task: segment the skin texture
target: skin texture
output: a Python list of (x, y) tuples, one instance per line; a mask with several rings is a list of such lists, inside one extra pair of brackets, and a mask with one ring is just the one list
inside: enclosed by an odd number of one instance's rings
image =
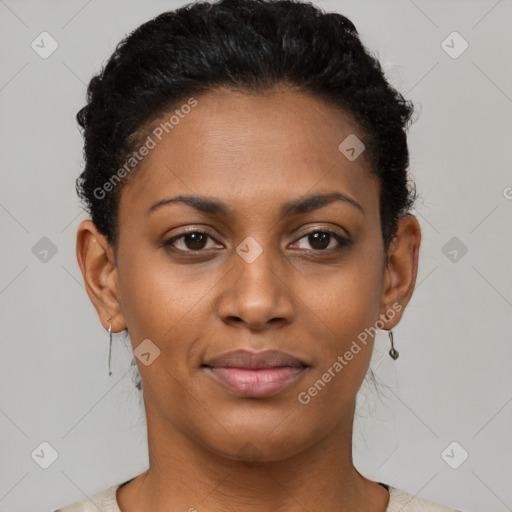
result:
[[(385, 269), (379, 213), (379, 185), (364, 154), (350, 162), (337, 148), (349, 134), (363, 135), (351, 116), (295, 89), (277, 88), (268, 94), (250, 94), (219, 89), (197, 97), (198, 105), (147, 155), (122, 191), (119, 210), (120, 232), (116, 267), (113, 249), (89, 219), (80, 223), (77, 235), (77, 257), (88, 293), (103, 326), (117, 332), (128, 329), (134, 350), (147, 338), (159, 348), (160, 354), (148, 367), (136, 359), (143, 382), (148, 431), (150, 469), (119, 490), (117, 497), (122, 512), (171, 510), (287, 512), (321, 510), (382, 512), (389, 502), (387, 490), (358, 473), (352, 462), (352, 429), (356, 395), (368, 369), (373, 339), (307, 404), (299, 403), (298, 394), (309, 389), (366, 328), (372, 326), (396, 304), (402, 305), (382, 328), (388, 330), (399, 323), (416, 281), (421, 232), (416, 217), (409, 215), (400, 220), (399, 231), (388, 252), (389, 262)], [(242, 347), (256, 350), (277, 349), (293, 355), (311, 366), (294, 382), (274, 396), (259, 398), (238, 396), (210, 376), (200, 365), (210, 358)], [(337, 201), (309, 212), (283, 218), (280, 205), (309, 194), (340, 192), (359, 202), (365, 213), (347, 202)], [(228, 215), (206, 214), (178, 201), (146, 213), (155, 202), (181, 194), (200, 195), (221, 200), (233, 211)], [(248, 237), (253, 237), (264, 251), (249, 264), (235, 250)], [(340, 247), (333, 237), (323, 246), (306, 235), (330, 230), (350, 240), (349, 245)], [(183, 238), (166, 247), (162, 242), (193, 228), (210, 236), (198, 244)], [(195, 248), (204, 252), (194, 256), (183, 253)]]

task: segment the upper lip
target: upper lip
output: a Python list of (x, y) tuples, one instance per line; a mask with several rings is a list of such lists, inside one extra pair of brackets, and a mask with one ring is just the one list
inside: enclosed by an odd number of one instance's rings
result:
[(236, 350), (220, 355), (209, 360), (202, 366), (215, 367), (227, 367), (238, 368), (259, 369), (279, 367), (293, 367), (302, 368), (308, 366), (300, 360), (289, 354), (276, 350), (268, 350), (260, 352), (254, 352), (247, 350)]

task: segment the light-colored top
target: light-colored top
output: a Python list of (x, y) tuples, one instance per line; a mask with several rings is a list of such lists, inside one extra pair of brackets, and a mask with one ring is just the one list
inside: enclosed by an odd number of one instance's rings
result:
[[(397, 488), (378, 482), (389, 491), (390, 497), (386, 512), (461, 512), (454, 509), (446, 507), (430, 501), (417, 497)], [(89, 499), (69, 504), (52, 512), (121, 512), (116, 499), (116, 493), (119, 487), (131, 481), (132, 479), (125, 482), (110, 487), (93, 495)]]

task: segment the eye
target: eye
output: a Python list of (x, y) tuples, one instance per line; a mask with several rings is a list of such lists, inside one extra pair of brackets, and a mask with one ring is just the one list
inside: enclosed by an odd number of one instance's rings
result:
[[(319, 230), (317, 229), (302, 236), (295, 244), (299, 244), (298, 248), (315, 252), (330, 252), (339, 250), (351, 244), (350, 240), (333, 231), (327, 230)], [(218, 248), (223, 248), (212, 236), (205, 232), (197, 231), (190, 231), (177, 235), (163, 242), (163, 246), (168, 246), (177, 252), (194, 253), (207, 252), (207, 249)], [(310, 245), (311, 249), (301, 246), (301, 240), (306, 240)], [(208, 240), (215, 242), (212, 247), (208, 247)]]
[[(329, 230), (314, 230), (316, 231), (311, 231), (299, 239), (296, 243), (300, 243), (300, 241), (305, 239), (315, 252), (319, 252), (323, 251), (328, 252), (339, 250), (351, 244), (347, 238), (343, 237), (337, 233)], [(298, 248), (310, 250), (308, 247), (300, 247)], [(332, 246), (332, 242), (334, 242), (334, 246)]]
[[(207, 248), (206, 245), (209, 239), (215, 241), (208, 233), (197, 231), (190, 231), (173, 237), (167, 240), (162, 244), (165, 246), (169, 246), (177, 251), (188, 252), (200, 252)], [(177, 245), (181, 245), (181, 247), (177, 247)], [(216, 248), (217, 245), (213, 244)]]

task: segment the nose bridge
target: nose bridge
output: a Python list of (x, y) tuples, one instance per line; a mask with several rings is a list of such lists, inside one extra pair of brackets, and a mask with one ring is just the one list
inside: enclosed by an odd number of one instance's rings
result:
[(246, 284), (259, 284), (264, 287), (272, 286), (276, 278), (275, 274), (277, 270), (277, 260), (279, 257), (275, 252), (270, 237), (266, 237), (262, 240), (263, 237), (259, 237), (260, 242), (250, 235), (236, 248), (236, 255), (233, 253), (233, 263), (236, 267), (235, 271), (238, 280), (246, 281)]

